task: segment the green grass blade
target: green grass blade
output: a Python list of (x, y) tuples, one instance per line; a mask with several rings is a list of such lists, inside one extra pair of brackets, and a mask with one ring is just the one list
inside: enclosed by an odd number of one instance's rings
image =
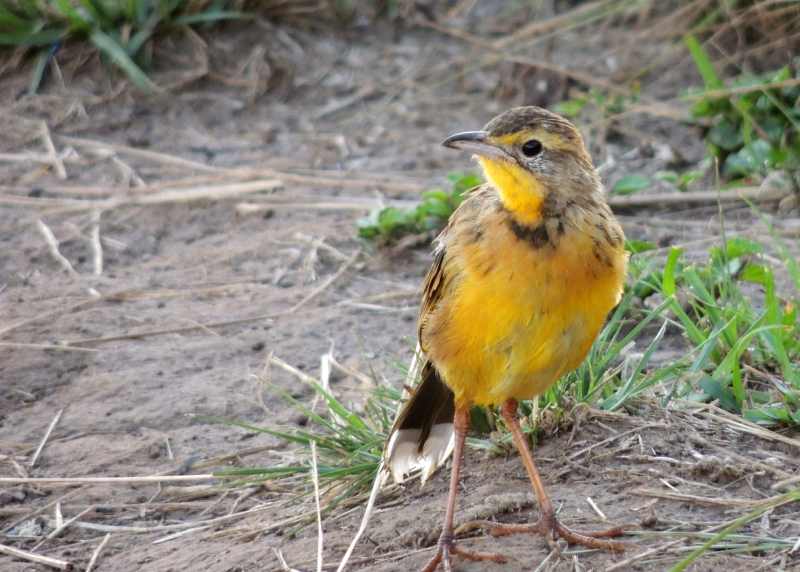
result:
[(351, 427), (359, 431), (369, 432), (371, 430), (358, 415), (348, 409), (343, 405), (330, 393), (326, 391), (319, 385), (312, 382), (311, 384), (314, 388), (325, 400), (331, 412), (346, 422)]
[(255, 467), (228, 469), (218, 471), (211, 473), (216, 477), (224, 478), (254, 476), (272, 478), (281, 478), (301, 474), (305, 474), (309, 472), (309, 468), (305, 466), (281, 466), (279, 467)]
[(735, 520), (721, 531), (710, 538), (702, 545), (691, 553), (685, 558), (672, 567), (669, 572), (682, 572), (716, 544), (723, 540), (741, 527), (758, 518), (764, 513), (777, 507), (795, 501), (800, 500), (800, 490), (795, 490), (786, 494), (771, 502), (767, 503)]
[(684, 41), (705, 84), (706, 89), (712, 90), (725, 88), (724, 84), (718, 75), (707, 52), (695, 36), (691, 35), (684, 36)]
[(93, 44), (113, 62), (123, 70), (123, 71), (138, 88), (148, 93), (156, 93), (162, 90), (153, 82), (146, 75), (130, 57), (124, 48), (114, 39), (97, 28), (90, 33), (90, 38)]
[(649, 363), (652, 356), (658, 345), (663, 338), (666, 332), (668, 322), (665, 320), (659, 330), (645, 350), (631, 373), (625, 381), (623, 385), (619, 387), (615, 393), (601, 402), (601, 409), (613, 411), (652, 385), (653, 379), (657, 376), (645, 376), (640, 379), (641, 374)]
[(66, 30), (62, 29), (56, 29), (54, 30), (45, 30), (37, 32), (0, 32), (0, 45), (15, 46), (25, 47), (46, 46), (53, 44), (63, 38), (66, 34)]
[(81, 5), (83, 6), (87, 13), (89, 13), (96, 24), (106, 28), (112, 28), (113, 23), (111, 18), (102, 2), (95, 0), (80, 0)]
[(160, 16), (158, 12), (154, 12), (151, 16), (130, 38), (125, 48), (126, 52), (130, 57), (134, 57), (138, 54), (142, 47), (152, 36), (155, 32), (160, 22)]
[(194, 25), (229, 20), (241, 20), (253, 17), (245, 12), (220, 10), (209, 10), (209, 11), (193, 14), (189, 14), (175, 18), (172, 22), (176, 25)]
[(52, 6), (57, 9), (62, 16), (69, 22), (71, 28), (75, 31), (88, 31), (91, 27), (92, 22), (86, 19), (75, 9), (70, 0), (56, 0)]
[(677, 266), (679, 259), (682, 254), (682, 249), (676, 247), (672, 247), (669, 252), (663, 273), (662, 285), (661, 285), (664, 296), (667, 297), (674, 296), (676, 292), (676, 278)]
[(24, 19), (1, 4), (0, 5), (0, 26), (1, 26), (15, 30), (23, 29), (30, 29), (34, 27), (34, 22)]
[(705, 342), (707, 335), (692, 319), (684, 310), (677, 298), (672, 297), (668, 299), (670, 304), (670, 308), (676, 316), (691, 342), (696, 345), (700, 345)]
[(29, 85), (28, 92), (29, 95), (33, 95), (37, 93), (45, 74), (46, 69), (50, 59), (51, 51), (46, 49), (41, 51), (37, 56), (36, 61)]
[(612, 344), (596, 367), (599, 373), (602, 374), (611, 362), (617, 358), (622, 350), (636, 338), (647, 325), (655, 319), (661, 316), (664, 310), (671, 304), (672, 300), (665, 300), (643, 318), (637, 321), (636, 325), (619, 341)]
[(697, 344), (693, 351), (700, 350), (699, 354), (690, 367), (690, 371), (697, 372), (701, 371), (707, 366), (714, 351), (717, 347), (717, 342), (720, 337), (726, 330), (731, 322), (737, 318), (732, 317), (729, 321), (716, 327), (700, 344)]

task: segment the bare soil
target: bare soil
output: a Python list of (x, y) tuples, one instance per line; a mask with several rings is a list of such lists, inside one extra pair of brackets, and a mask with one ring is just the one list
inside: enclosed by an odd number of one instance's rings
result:
[[(42, 152), (39, 120), (46, 121), (58, 152), (65, 152), (66, 180), (59, 180), (48, 166), (29, 161), (9, 163), (0, 175), (4, 196), (21, 199), (0, 207), (0, 390), (0, 476), (120, 476), (204, 473), (229, 466), (273, 466), (294, 458), (281, 440), (204, 420), (208, 415), (267, 425), (306, 423), (259, 379), (271, 354), (316, 377), (321, 356), (333, 346), (336, 359), (351, 368), (399, 386), (414, 344), (417, 290), (429, 262), (427, 248), (384, 251), (356, 240), (355, 223), (365, 212), (295, 207), (240, 214), (237, 201), (364, 198), (415, 199), (414, 189), (446, 184), (445, 173), (469, 167), (468, 159), (442, 149), (438, 142), (455, 130), (477, 128), (502, 109), (531, 99), (531, 89), (518, 86), (505, 99), (498, 92), (515, 68), (498, 64), (469, 71), (456, 81), (442, 82), (449, 62), (466, 56), (464, 43), (434, 31), (380, 28), (340, 35), (235, 28), (206, 39), (213, 77), (178, 85), (168, 97), (149, 98), (117, 86), (94, 61), (66, 75), (63, 87), (54, 78), (40, 97), (21, 97), (30, 69), (3, 78), (3, 152)], [(602, 570), (619, 563), (622, 570), (662, 570), (686, 553), (665, 546), (669, 529), (700, 531), (745, 513), (742, 502), (776, 494), (769, 486), (798, 470), (797, 441), (782, 443), (752, 437), (708, 412), (666, 411), (644, 402), (638, 411), (587, 419), (544, 437), (536, 452), (563, 521), (581, 530), (626, 523), (636, 532), (624, 557), (571, 549), (553, 556), (541, 538), (465, 535), (470, 548), (502, 552), (512, 559), (506, 567), (460, 562), (458, 570)], [(0, 489), (1, 543), (29, 550), (53, 529), (54, 509), (30, 514), (67, 493), (60, 510), (66, 520), (89, 508), (79, 521), (107, 526), (98, 530), (71, 526), (36, 551), (85, 566), (106, 531), (111, 533), (95, 571), (281, 570), (274, 548), (296, 569), (314, 569), (315, 528), (271, 530), (272, 524), (314, 509), (309, 497), (158, 542), (180, 530), (165, 528), (264, 506), (294, 493), (265, 486), (241, 496), (201, 484), (183, 487), (154, 485), (59, 487), (10, 486)], [(443, 510), (448, 472), (442, 470), (423, 490), (415, 483), (388, 489), (353, 561), (356, 569), (417, 570), (433, 552)], [(176, 156), (215, 167), (272, 168), (303, 175), (347, 173), (344, 184), (287, 183), (279, 190), (222, 200), (115, 206), (102, 211), (103, 272), (95, 276), (89, 210), (71, 210), (67, 200), (135, 196), (195, 175), (199, 185), (226, 183), (226, 171), (204, 172), (168, 162)], [(519, 523), (535, 518), (535, 504), (517, 456), (489, 457), (469, 451), (458, 521), (481, 517)], [(686, 162), (697, 162), (704, 152), (692, 129), (654, 119), (649, 125), (662, 144), (618, 136), (591, 141), (600, 156), (614, 161), (603, 173), (609, 183), (627, 172), (655, 172), (676, 160), (662, 149), (679, 147)], [(629, 237), (704, 247), (715, 234), (716, 206), (658, 213), (621, 213)], [(796, 566), (795, 557), (743, 553), (707, 555), (693, 570), (769, 570)], [(325, 562), (336, 563), (354, 534), (361, 514), (359, 508), (325, 517)], [(784, 506), (749, 526), (782, 540), (800, 535), (796, 509)], [(197, 58), (190, 39), (163, 46), (177, 55), (155, 78), (163, 83), (189, 75)], [(312, 391), (295, 377), (272, 367), (270, 382), (300, 399), (311, 399)], [(356, 377), (333, 376), (332, 391), (357, 404), (367, 389)], [(49, 251), (37, 220), (51, 228), (76, 274), (66, 273)], [(747, 210), (733, 209), (725, 215), (729, 232), (756, 228)], [(0, 555), (0, 569), (11, 572), (46, 568)], [(50, 421), (64, 410), (34, 468), (29, 465)], [(233, 64), (258, 52), (262, 63), (237, 75)], [(156, 152), (150, 158), (108, 145), (123, 145)], [(676, 337), (666, 344), (665, 360), (682, 344)], [(622, 561), (656, 547), (663, 550), (626, 564)], [(359, 250), (352, 266), (339, 270)]]

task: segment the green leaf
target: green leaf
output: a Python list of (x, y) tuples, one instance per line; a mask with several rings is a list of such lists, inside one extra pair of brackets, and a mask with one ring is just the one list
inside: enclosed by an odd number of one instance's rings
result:
[(744, 138), (738, 124), (724, 117), (710, 129), (707, 135), (707, 140), (721, 148), (730, 151), (738, 149), (744, 142)]
[(782, 423), (793, 424), (794, 420), (788, 409), (784, 406), (774, 406), (755, 409), (749, 409), (744, 412), (744, 418), (752, 422), (764, 425), (774, 425)]
[(652, 242), (634, 239), (630, 239), (625, 241), (625, 247), (627, 251), (633, 254), (636, 254), (656, 249), (657, 245)]
[(727, 176), (738, 175), (747, 176), (753, 173), (764, 173), (771, 164), (771, 156), (772, 148), (768, 141), (758, 139), (746, 145), (738, 152), (728, 156), (723, 166), (723, 173)]
[(380, 232), (377, 226), (373, 225), (361, 225), (359, 222), (358, 231), (358, 236), (362, 238), (369, 239), (373, 239), (379, 236)]
[(473, 173), (450, 173), (447, 178), (452, 182), (454, 194), (461, 194), (471, 190), (483, 183), (482, 179), (477, 175)]
[(759, 253), (763, 252), (763, 246), (757, 242), (748, 239), (743, 237), (735, 237), (726, 241), (725, 245), (726, 249), (726, 254), (728, 258), (736, 258), (747, 255), (759, 254)]
[(382, 230), (391, 231), (395, 227), (400, 226), (406, 223), (408, 218), (407, 213), (399, 209), (392, 207), (388, 207), (381, 210), (378, 215), (378, 225)]
[(773, 281), (771, 269), (764, 265), (750, 263), (746, 265), (739, 275), (739, 279), (749, 282), (759, 284), (765, 286)]
[(673, 184), (677, 184), (679, 180), (679, 175), (677, 172), (670, 170), (664, 171), (659, 171), (655, 173), (654, 177), (658, 180), (666, 182)]
[(588, 102), (588, 98), (575, 98), (567, 100), (558, 103), (554, 106), (554, 110), (558, 113), (567, 117), (572, 118), (578, 117)]
[(766, 74), (766, 81), (770, 83), (782, 82), (791, 79), (791, 71), (789, 65), (782, 67), (772, 74), (773, 75)]
[(706, 376), (699, 381), (700, 388), (710, 397), (719, 401), (720, 406), (726, 410), (738, 413), (740, 408), (734, 395), (730, 388), (721, 384), (715, 379), (709, 376)]
[(440, 189), (431, 189), (433, 190), (424, 191), (421, 196), (425, 199), (431, 199), (438, 200), (446, 203), (449, 199), (450, 195), (446, 192)]
[(447, 219), (452, 214), (453, 210), (452, 206), (447, 202), (436, 200), (431, 200), (424, 203), (424, 209), (426, 214), (430, 214), (443, 219)]
[(651, 185), (651, 181), (643, 175), (634, 174), (625, 176), (618, 180), (612, 189), (612, 194), (627, 195), (635, 193), (647, 188)]

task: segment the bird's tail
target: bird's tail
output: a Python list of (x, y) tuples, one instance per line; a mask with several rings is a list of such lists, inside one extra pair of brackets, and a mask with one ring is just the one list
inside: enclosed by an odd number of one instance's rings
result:
[(431, 362), (424, 358), (418, 348), (417, 353), (410, 369), (410, 377), (420, 371), (420, 380), (409, 399), (403, 404), (391, 432), (384, 454), (385, 465), (391, 473), (395, 482), (402, 482), (407, 474), (417, 469), (421, 469), (421, 477), (423, 484), (438, 467), (444, 463), (453, 450), (454, 440), (453, 420), (455, 408), (453, 392), (447, 387)]

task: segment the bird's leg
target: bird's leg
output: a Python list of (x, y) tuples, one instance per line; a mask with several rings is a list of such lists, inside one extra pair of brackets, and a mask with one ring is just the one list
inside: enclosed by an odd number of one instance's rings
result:
[(504, 556), (497, 554), (469, 551), (462, 549), (456, 545), (453, 526), (457, 492), (459, 483), (460, 470), (463, 459), (464, 444), (470, 421), (469, 412), (469, 406), (456, 405), (454, 420), (454, 428), (455, 438), (450, 486), (446, 508), (444, 525), (438, 543), (437, 552), (425, 566), (422, 572), (434, 572), (441, 562), (445, 572), (452, 572), (451, 556), (456, 554), (470, 560), (479, 561), (491, 561), (502, 563), (506, 561)]
[[(541, 478), (518, 421), (517, 414), (517, 400), (509, 399), (503, 405), (501, 410), (503, 418), (512, 434), (514, 442), (520, 454), (538, 501), (540, 512), (540, 517), (538, 523), (525, 525), (498, 525), (494, 522), (490, 526), (492, 535), (499, 536), (524, 532), (542, 534), (552, 546), (559, 536), (571, 544), (576, 544), (588, 547), (616, 551), (624, 551), (626, 545), (622, 542), (604, 539), (620, 536), (624, 533), (623, 527), (619, 527), (604, 531), (584, 534), (572, 531), (557, 520), (552, 503), (544, 488)], [(482, 522), (482, 526), (490, 524)]]

